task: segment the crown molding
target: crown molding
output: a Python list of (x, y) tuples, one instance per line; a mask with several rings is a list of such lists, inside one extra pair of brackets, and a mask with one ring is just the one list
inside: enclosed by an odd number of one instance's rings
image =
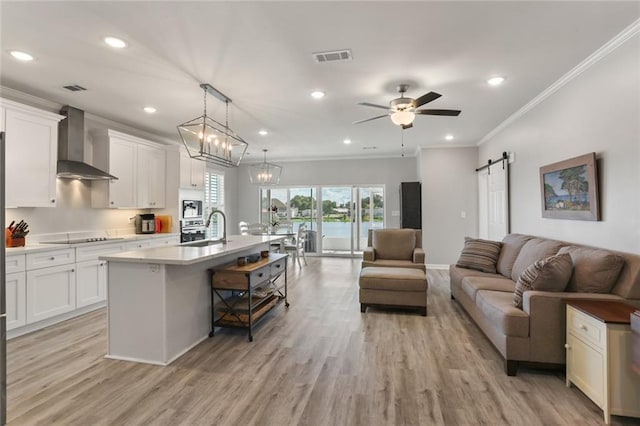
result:
[[(85, 112), (85, 119), (97, 124), (105, 126), (106, 128), (130, 134), (134, 136), (169, 145), (180, 145), (179, 140), (169, 138), (164, 135), (157, 134), (124, 124), (99, 116)], [(58, 103), (5, 86), (0, 86), (0, 97), (14, 102), (23, 103), (29, 106), (43, 109), (50, 112), (58, 114), (60, 110), (65, 104)]]
[(640, 32), (640, 19), (638, 19), (609, 41), (568, 72), (546, 89), (509, 117), (484, 136), (477, 144), (479, 146), (486, 142), (502, 131), (528, 112), (592, 66), (613, 52), (627, 41)]

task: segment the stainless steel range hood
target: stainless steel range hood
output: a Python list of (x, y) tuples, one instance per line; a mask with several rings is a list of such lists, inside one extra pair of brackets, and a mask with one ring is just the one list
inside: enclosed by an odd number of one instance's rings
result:
[(66, 106), (59, 112), (67, 117), (59, 122), (57, 177), (88, 180), (117, 180), (118, 178), (84, 162), (84, 111), (70, 106)]

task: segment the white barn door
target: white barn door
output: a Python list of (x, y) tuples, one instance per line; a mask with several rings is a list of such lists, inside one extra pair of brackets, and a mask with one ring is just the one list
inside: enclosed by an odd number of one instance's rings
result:
[(509, 233), (508, 166), (507, 161), (499, 161), (483, 169), (478, 172), (479, 228), (479, 237), (485, 239), (500, 241)]

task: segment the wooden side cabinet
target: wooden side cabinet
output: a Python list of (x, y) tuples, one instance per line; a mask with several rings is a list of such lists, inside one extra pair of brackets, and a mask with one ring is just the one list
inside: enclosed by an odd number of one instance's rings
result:
[[(284, 301), (286, 308), (290, 307), (287, 298), (287, 254), (270, 253), (267, 258), (261, 258), (259, 261), (242, 266), (238, 266), (234, 264), (226, 265), (212, 270), (211, 289), (212, 322), (210, 336), (213, 338), (215, 327), (243, 328), (248, 330), (248, 340), (253, 342), (253, 327), (280, 303)], [(282, 275), (284, 280), (278, 281)]]
[(630, 316), (634, 308), (620, 302), (612, 301), (575, 300), (567, 302), (566, 353), (566, 383), (568, 387), (573, 383), (603, 410), (605, 424), (610, 424), (610, 415), (619, 415), (633, 417), (640, 417), (640, 377), (632, 371), (632, 346), (630, 324)]

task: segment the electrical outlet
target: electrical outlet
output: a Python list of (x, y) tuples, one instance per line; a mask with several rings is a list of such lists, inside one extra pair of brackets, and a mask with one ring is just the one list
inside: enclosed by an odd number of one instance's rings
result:
[(466, 211), (461, 211), (460, 216), (462, 219), (466, 219)]
[(400, 216), (400, 211), (398, 210), (394, 210), (391, 212), (391, 216), (396, 217)]

